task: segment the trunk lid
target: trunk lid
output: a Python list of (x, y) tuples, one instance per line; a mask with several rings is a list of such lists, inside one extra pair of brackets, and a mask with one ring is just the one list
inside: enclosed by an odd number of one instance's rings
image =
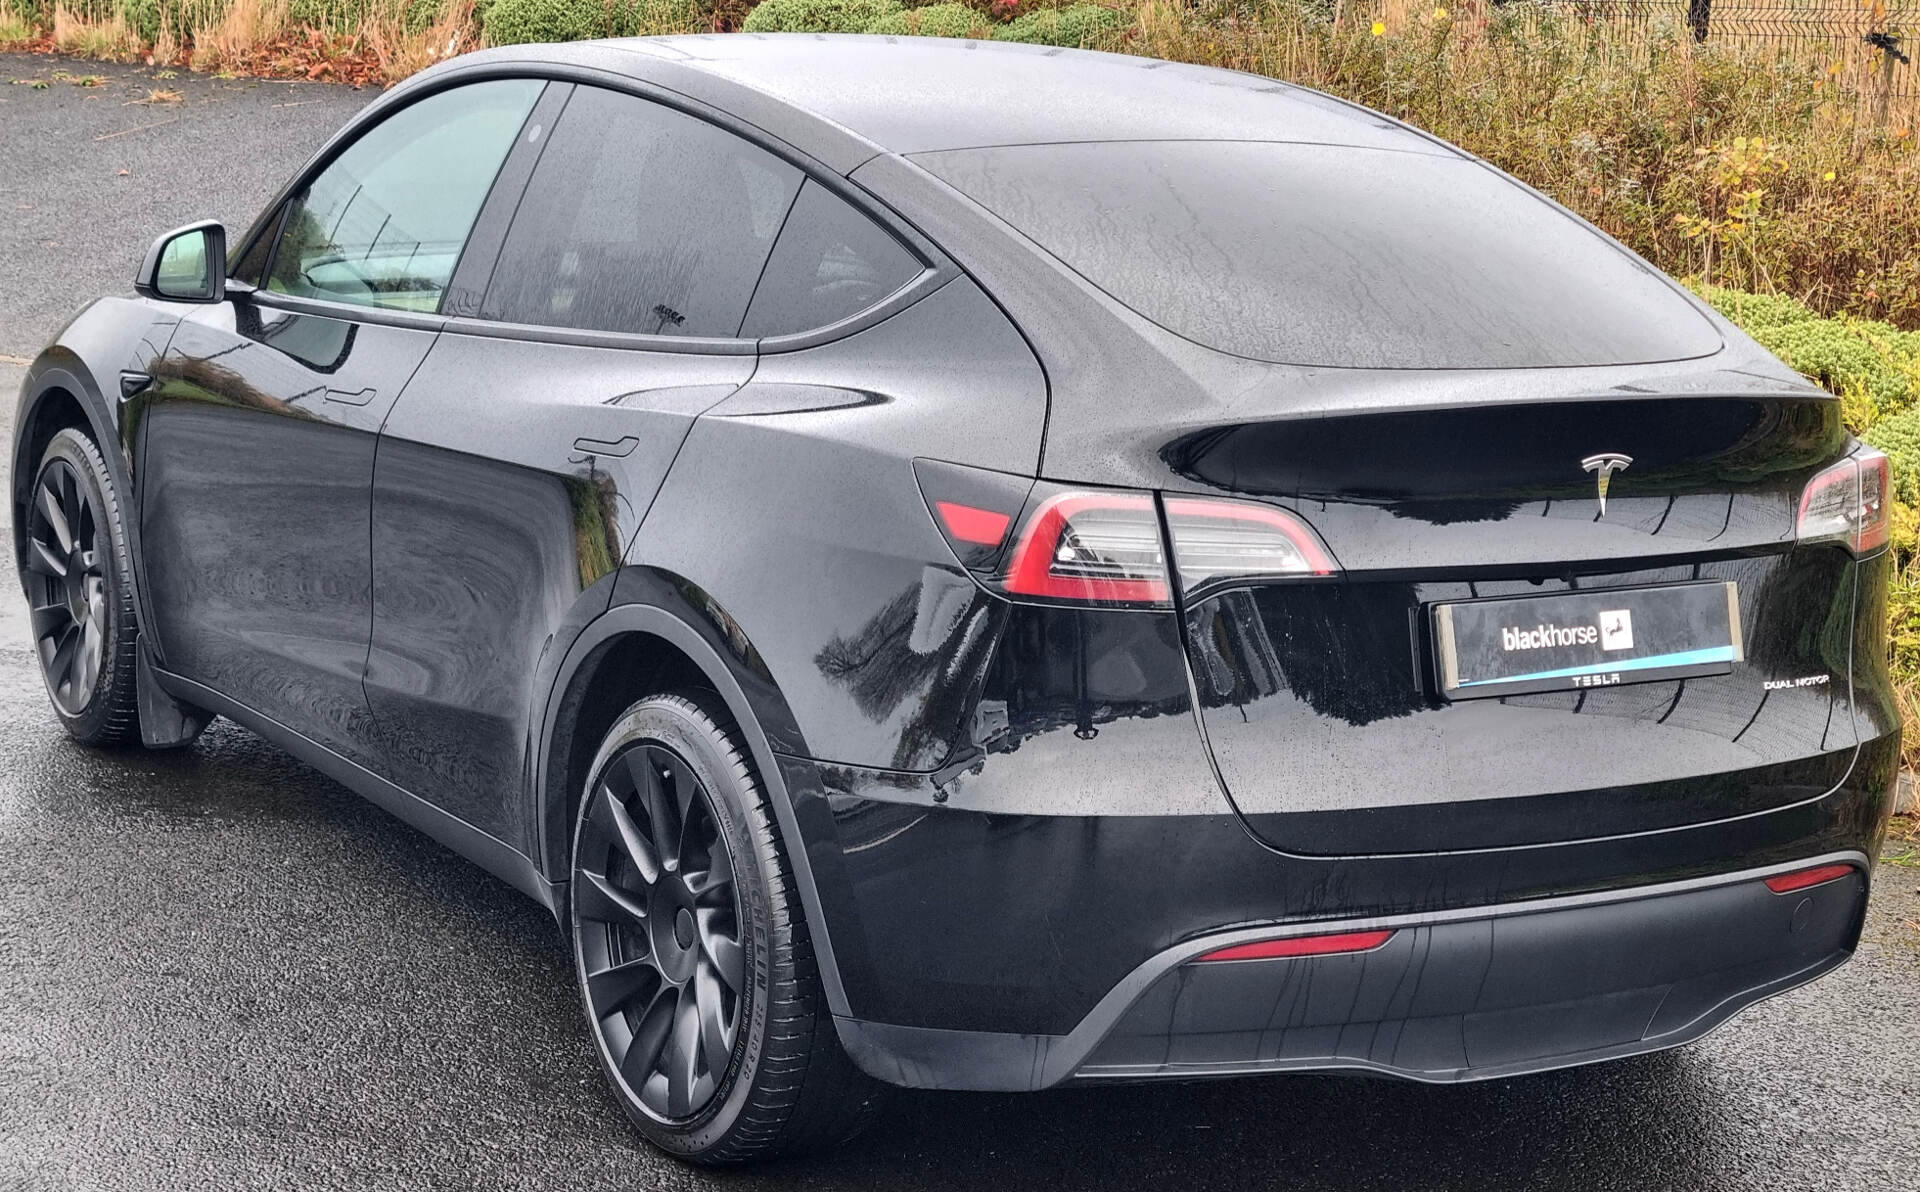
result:
[[(1620, 397), (1327, 413), (1317, 417), (1231, 423), (1189, 433), (1160, 453), (1184, 487), (1287, 505), (1320, 533), (1340, 567), (1332, 580), (1262, 583), (1205, 595), (1181, 608), (1207, 742), (1236, 811), (1270, 847), (1314, 856), (1418, 853), (1541, 845), (1696, 825), (1818, 799), (1850, 769), (1856, 742), (1848, 701), (1855, 561), (1843, 546), (1795, 542), (1797, 504), (1808, 479), (1847, 450), (1836, 402), (1815, 396)], [(1505, 599), (1526, 624), (1587, 625), (1603, 609), (1633, 606), (1643, 636), (1706, 631), (1657, 627), (1661, 609), (1684, 602), (1663, 588), (1691, 589), (1697, 618), (1704, 584), (1733, 585), (1717, 648), (1660, 656), (1708, 664), (1571, 677), (1533, 658), (1512, 665), (1551, 677), (1517, 693), (1478, 698), (1444, 694), (1436, 606)], [(1498, 624), (1480, 609), (1461, 623)]]

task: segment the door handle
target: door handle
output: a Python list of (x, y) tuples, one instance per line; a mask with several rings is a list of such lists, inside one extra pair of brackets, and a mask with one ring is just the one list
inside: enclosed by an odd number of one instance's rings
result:
[(135, 370), (122, 370), (120, 374), (120, 392), (123, 400), (130, 399), (149, 388), (155, 380), (150, 374)]
[(371, 403), (377, 395), (376, 389), (368, 388), (351, 392), (328, 388), (324, 395), (324, 401), (355, 406), (365, 406)]

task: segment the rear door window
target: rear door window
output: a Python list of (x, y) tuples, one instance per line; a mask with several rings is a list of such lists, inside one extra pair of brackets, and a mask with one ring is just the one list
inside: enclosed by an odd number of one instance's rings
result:
[(487, 193), (530, 110), (546, 84), (539, 80), (500, 80), (459, 87), (427, 97), (375, 125), (321, 170), (293, 201), (282, 225), (265, 286), (268, 291), (356, 305), (417, 312), (435, 312)]
[(749, 301), (803, 180), (800, 170), (723, 129), (649, 100), (596, 88), (578, 88), (556, 127), (524, 194), (487, 287), (481, 317), (509, 322), (599, 331), (693, 337), (737, 338)]
[(814, 180), (808, 180), (802, 187), (771, 256), (740, 333), (755, 338), (794, 334), (827, 326), (874, 306), (911, 282), (926, 266), (891, 234)]

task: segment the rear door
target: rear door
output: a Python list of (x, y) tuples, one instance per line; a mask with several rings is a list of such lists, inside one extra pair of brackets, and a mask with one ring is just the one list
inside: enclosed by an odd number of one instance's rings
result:
[(738, 389), (754, 372), (755, 342), (741, 333), (758, 281), (803, 183), (799, 168), (685, 111), (624, 93), (579, 85), (526, 169), (518, 154), (481, 224), (510, 215), (495, 261), (475, 252), (456, 278), (451, 320), (385, 427), (373, 476), (373, 634), (366, 685), (384, 752), (400, 784), (510, 844), (525, 836), (524, 772), (549, 673), (587, 620), (607, 607), (615, 567), (696, 417)]
[(376, 434), (438, 333), (440, 298), (496, 172), (543, 83), (499, 80), (433, 94), (383, 119), (317, 170), (239, 262), (242, 281), (227, 302), (201, 308), (180, 323), (140, 413), (143, 554), (157, 635), (168, 667), (349, 757), (368, 762), (368, 720), (362, 682), (372, 610), (367, 526)]

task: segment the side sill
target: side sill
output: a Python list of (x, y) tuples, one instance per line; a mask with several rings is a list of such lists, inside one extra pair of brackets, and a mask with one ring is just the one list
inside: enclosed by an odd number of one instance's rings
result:
[(477, 865), (557, 914), (561, 888), (546, 880), (527, 857), (514, 848), (282, 724), (210, 688), (154, 667), (152, 676), (169, 695), (231, 719)]

